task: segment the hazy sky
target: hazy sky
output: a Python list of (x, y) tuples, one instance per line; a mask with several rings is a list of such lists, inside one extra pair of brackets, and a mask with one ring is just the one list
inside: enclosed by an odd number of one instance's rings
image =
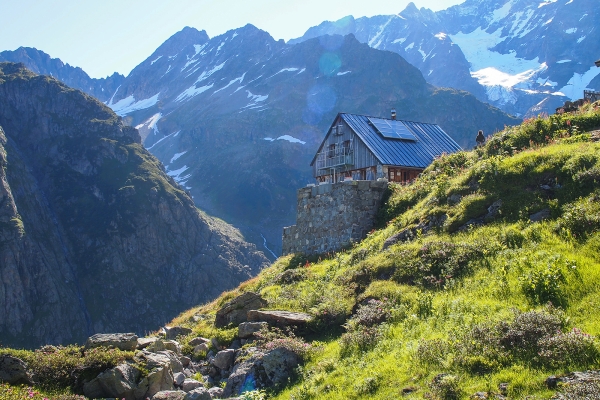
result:
[[(126, 75), (138, 64), (146, 58), (163, 42), (176, 32), (187, 26), (206, 30), (210, 38), (250, 23), (268, 32), (276, 39), (288, 40), (302, 35), (308, 28), (326, 20), (336, 20), (350, 14), (356, 17), (400, 13), (410, 0), (168, 0), (1, 0), (0, 5), (0, 51), (13, 50), (21, 46), (35, 47), (74, 66), (82, 67), (91, 77), (104, 77), (116, 71)], [(416, 7), (425, 7), (436, 11), (464, 1), (460, 0), (415, 0)]]

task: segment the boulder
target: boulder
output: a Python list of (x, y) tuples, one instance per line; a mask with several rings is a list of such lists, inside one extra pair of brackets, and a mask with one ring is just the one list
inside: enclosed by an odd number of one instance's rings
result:
[(144, 338), (138, 338), (137, 349), (140, 350), (146, 348), (152, 344), (153, 343), (159, 340), (159, 338), (157, 337), (148, 337)]
[(261, 366), (267, 379), (264, 383), (267, 386), (272, 386), (285, 384), (290, 376), (292, 375), (294, 370), (299, 364), (299, 357), (293, 352), (285, 348), (277, 348), (270, 351), (263, 356), (261, 362)]
[(222, 397), (223, 389), (218, 387), (214, 387), (208, 390), (203, 387), (199, 387), (189, 392), (185, 395), (184, 400), (209, 400)]
[(194, 379), (188, 378), (186, 378), (181, 385), (182, 390), (185, 392), (190, 392), (198, 388), (203, 387), (202, 383)]
[(185, 368), (189, 366), (191, 361), (191, 359), (189, 357), (185, 356), (180, 356), (179, 359), (182, 364), (183, 367)]
[(204, 343), (209, 343), (210, 341), (209, 339), (201, 337), (196, 337), (192, 339), (187, 343), (191, 346), (197, 346)]
[(314, 319), (311, 315), (304, 313), (284, 311), (264, 310), (251, 310), (247, 312), (248, 320), (254, 322), (265, 322), (272, 326), (283, 328), (290, 326), (303, 327)]
[(210, 347), (207, 343), (203, 343), (194, 347), (194, 351), (193, 349), (195, 355), (203, 353), (204, 354), (208, 353)]
[(233, 364), (234, 359), (235, 355), (235, 350), (231, 349), (227, 349), (218, 352), (212, 361), (212, 364), (222, 370), (226, 370), (230, 368)]
[(238, 337), (242, 339), (246, 339), (252, 337), (253, 337), (254, 333), (260, 331), (264, 327), (269, 325), (265, 322), (242, 322), (238, 327)]
[(299, 364), (299, 359), (297, 355), (291, 351), (285, 348), (277, 348), (264, 353), (254, 348), (245, 349), (242, 359), (246, 360), (239, 364), (234, 365), (232, 372), (228, 378), (222, 396), (225, 398), (233, 396), (237, 396), (242, 392), (284, 384), (293, 373), (295, 369)]
[(530, 221), (534, 222), (538, 222), (549, 218), (551, 214), (550, 209), (547, 208), (533, 214), (529, 216)]
[(185, 375), (181, 372), (177, 372), (179, 373), (174, 373), (174, 384), (177, 386), (181, 386), (185, 379), (186, 379)]
[(384, 241), (382, 248), (382, 250), (386, 250), (389, 247), (397, 243), (402, 242), (406, 242), (411, 240), (417, 237), (417, 228), (407, 228), (393, 235)]
[(165, 338), (168, 340), (176, 339), (179, 336), (184, 336), (189, 334), (193, 331), (189, 328), (178, 326), (173, 327), (165, 326), (163, 329), (165, 334)]
[(177, 341), (173, 340), (168, 340), (163, 342), (166, 350), (169, 350), (180, 356), (181, 354), (181, 346)]
[(230, 324), (237, 325), (248, 320), (247, 317), (247, 313), (249, 310), (258, 309), (266, 306), (267, 302), (260, 296), (252, 292), (246, 292), (227, 303), (217, 311), (215, 321), (215, 326), (219, 328), (225, 327)]
[(103, 397), (109, 397), (130, 400), (134, 400), (134, 391), (137, 386), (137, 382), (140, 376), (140, 371), (127, 363), (123, 363), (100, 374), (96, 378), (103, 392)]
[(32, 382), (31, 376), (27, 369), (26, 363), (20, 359), (9, 355), (0, 356), (0, 381), (10, 384), (31, 384)]
[[(218, 399), (223, 398), (224, 389), (219, 387), (213, 387), (207, 390), (212, 399)], [(201, 400), (199, 399), (191, 399), (190, 397), (190, 400)], [(187, 400), (189, 399), (184, 399)], [(205, 399), (200, 399), (203, 400)]]
[(103, 398), (105, 397), (104, 390), (101, 386), (97, 378), (96, 378), (83, 384), (83, 393), (87, 398), (92, 399)]
[(174, 389), (172, 372), (168, 366), (166, 367), (159, 367), (154, 369), (145, 377), (142, 380), (134, 391), (134, 395), (136, 399), (142, 399), (151, 398), (159, 392), (172, 390)]
[(155, 353), (161, 351), (165, 351), (166, 349), (165, 343), (164, 341), (159, 339), (153, 342), (149, 345), (146, 348), (147, 351)]
[(158, 392), (152, 396), (151, 400), (183, 400), (185, 397), (186, 393), (182, 391), (162, 391)]
[(115, 348), (126, 351), (132, 351), (136, 349), (138, 344), (138, 337), (133, 333), (113, 333), (109, 334), (96, 334), (88, 338), (85, 347), (85, 349), (100, 347), (104, 347)]

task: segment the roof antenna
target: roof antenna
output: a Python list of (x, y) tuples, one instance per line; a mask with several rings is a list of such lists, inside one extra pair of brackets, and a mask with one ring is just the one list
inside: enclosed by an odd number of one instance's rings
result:
[(396, 109), (394, 108), (392, 108), (391, 113), (391, 118), (392, 120), (396, 120)]

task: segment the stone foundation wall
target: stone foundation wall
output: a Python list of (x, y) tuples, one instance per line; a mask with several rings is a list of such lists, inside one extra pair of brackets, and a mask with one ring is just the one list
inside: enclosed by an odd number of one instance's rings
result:
[(348, 181), (332, 184), (325, 184), (299, 189), (297, 196), (297, 224), (283, 229), (283, 255), (294, 253), (302, 253), (307, 255), (324, 253), (338, 250), (344, 246), (356, 241), (362, 240), (373, 227), (374, 218), (387, 188), (387, 181), (368, 181)]

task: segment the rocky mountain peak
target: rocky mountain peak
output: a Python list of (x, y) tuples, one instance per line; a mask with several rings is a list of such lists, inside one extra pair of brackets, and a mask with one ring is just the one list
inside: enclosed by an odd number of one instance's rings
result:
[(199, 211), (188, 194), (167, 175), (159, 161), (142, 147), (137, 129), (128, 126), (106, 106), (90, 96), (69, 87), (50, 77), (37, 75), (16, 63), (0, 63), (0, 147), (0, 260), (0, 288), (0, 308), (0, 340), (6, 345), (30, 347), (42, 344), (63, 344), (81, 341), (92, 332), (121, 331), (144, 332), (155, 329), (184, 309), (212, 299), (223, 291), (256, 274), (267, 262), (263, 254), (247, 243), (236, 229)]

